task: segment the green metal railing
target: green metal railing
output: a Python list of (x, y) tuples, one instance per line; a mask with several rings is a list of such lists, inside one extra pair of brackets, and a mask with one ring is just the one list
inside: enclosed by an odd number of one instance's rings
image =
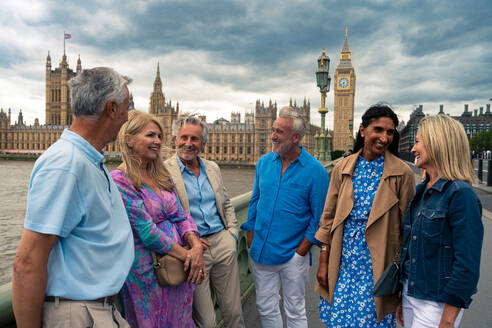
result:
[[(239, 234), (238, 245), (238, 259), (240, 279), (241, 301), (244, 302), (254, 288), (249, 259), (249, 254), (247, 246), (247, 239), (246, 232), (241, 230)], [(12, 308), (12, 283), (8, 283), (0, 286), (0, 328), (7, 328), (16, 327), (15, 320)], [(235, 197), (231, 199), (233, 207), (234, 207), (239, 226), (246, 220), (248, 207), (252, 191)], [(223, 323), (218, 305), (215, 299), (215, 295), (212, 295), (214, 301), (217, 317), (218, 327), (222, 327)], [(329, 162), (324, 166), (330, 174), (333, 167), (340, 159)], [(121, 305), (117, 306), (121, 309)]]

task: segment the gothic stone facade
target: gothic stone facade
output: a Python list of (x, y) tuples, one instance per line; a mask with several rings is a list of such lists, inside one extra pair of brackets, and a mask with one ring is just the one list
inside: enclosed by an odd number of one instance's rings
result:
[[(58, 140), (64, 129), (69, 127), (72, 122), (71, 106), (67, 81), (83, 69), (79, 57), (76, 71), (70, 70), (65, 53), (59, 65), (55, 70), (51, 70), (51, 58), (49, 53), (46, 62), (46, 125), (40, 125), (36, 117), (34, 125), (25, 125), (21, 109), (18, 115), (17, 121), (12, 124), (12, 117), (11, 108), (6, 111), (0, 108), (0, 152), (11, 153), (41, 153)], [(209, 128), (209, 136), (207, 144), (202, 155), (221, 164), (244, 165), (254, 165), (261, 156), (271, 150), (271, 128), (277, 116), (277, 104), (271, 101), (267, 105), (257, 99), (254, 113), (246, 113), (243, 122), (239, 112), (232, 113), (230, 122), (223, 118), (219, 119), (212, 123), (207, 123)], [(165, 98), (162, 88), (159, 65), (150, 99), (149, 112), (157, 117), (164, 127), (163, 148), (163, 157), (167, 158), (175, 152), (174, 144), (171, 134), (172, 122), (180, 116), (179, 103), (173, 104)], [(314, 153), (314, 136), (320, 128), (310, 125), (310, 103), (305, 98), (303, 104), (299, 106), (291, 100), (289, 105), (296, 109), (306, 120), (308, 128), (302, 144), (310, 153)], [(109, 157), (117, 157), (119, 150), (115, 143), (110, 143), (104, 150)], [(206, 116), (201, 116), (202, 121), (206, 121)], [(133, 108), (133, 100), (129, 108)]]
[[(40, 125), (37, 117), (33, 125), (26, 125), (23, 119), (22, 110), (19, 111), (18, 117), (17, 121), (12, 124), (12, 116), (10, 107), (7, 112), (0, 108), (0, 151), (7, 153), (32, 153), (37, 154), (41, 153), (58, 140), (64, 129), (71, 125), (73, 116), (71, 110), (71, 104), (69, 91), (67, 82), (79, 72), (83, 70), (79, 56), (75, 72), (69, 68), (66, 54), (63, 55), (58, 67), (52, 70), (50, 53), (46, 59), (46, 71), (45, 90), (46, 102), (45, 113), (46, 125)], [(118, 152), (118, 148), (114, 143), (107, 145), (104, 151), (109, 154)], [(133, 107), (133, 100), (129, 108)]]
[[(211, 123), (207, 123), (208, 129), (208, 141), (201, 156), (220, 164), (239, 165), (254, 165), (259, 158), (271, 150), (271, 128), (277, 116), (278, 107), (276, 102), (274, 103), (270, 100), (267, 106), (257, 99), (254, 113), (246, 113), (242, 121), (240, 112), (232, 112), (230, 122), (224, 118), (218, 119)], [(171, 101), (167, 101), (162, 89), (162, 82), (158, 65), (152, 93), (150, 99), (150, 113), (156, 116), (164, 128), (163, 149), (163, 158), (168, 158), (176, 151), (172, 137), (172, 122), (180, 116), (179, 103), (174, 106)], [(302, 142), (303, 146), (312, 154), (314, 150), (314, 136), (319, 128), (310, 124), (310, 102), (305, 99), (300, 107), (290, 99), (289, 105), (301, 114), (307, 123), (307, 132)], [(200, 119), (206, 123), (206, 116), (201, 115)]]
[[(462, 124), (469, 139), (481, 132), (490, 130), (492, 126), (492, 113), (490, 109), (490, 104), (486, 104), (486, 110), (484, 113), (484, 107), (482, 106), (472, 112), (468, 110), (470, 105), (466, 104), (464, 106), (464, 111), (460, 116), (451, 116)], [(418, 125), (421, 119), (426, 116), (423, 111), (423, 105), (418, 105), (411, 114), (409, 120), (405, 126), (400, 132), (399, 152), (409, 154), (415, 142), (415, 137), (418, 129)], [(436, 114), (443, 115), (447, 115), (444, 111), (444, 106), (440, 105), (439, 112)]]

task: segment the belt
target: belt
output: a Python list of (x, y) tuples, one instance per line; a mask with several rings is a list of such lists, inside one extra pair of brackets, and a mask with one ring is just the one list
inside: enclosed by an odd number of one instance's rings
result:
[(113, 304), (116, 302), (118, 295), (116, 294), (117, 295), (107, 296), (92, 300), (75, 300), (67, 298), (62, 297), (50, 296), (46, 296), (44, 300), (46, 301), (44, 302), (56, 302), (56, 298), (60, 301), (64, 301), (83, 302), (95, 302), (100, 303)]

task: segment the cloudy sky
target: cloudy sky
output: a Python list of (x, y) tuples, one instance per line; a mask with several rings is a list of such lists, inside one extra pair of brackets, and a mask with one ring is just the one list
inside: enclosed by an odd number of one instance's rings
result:
[[(447, 113), (458, 116), (467, 102), (472, 110), (486, 105), (492, 96), (492, 4), (491, 0), (473, 1), (403, 1), (261, 0), (170, 1), (132, 0), (119, 1), (103, 0), (68, 1), (57, 0), (1, 0), (0, 8), (0, 107), (11, 108), (15, 117), (21, 108), (28, 125), (37, 117), (44, 123), (45, 97), (45, 64), (48, 51), (51, 55), (53, 67), (57, 67), (63, 53), (63, 32), (71, 33), (72, 37), (66, 44), (70, 68), (75, 68), (79, 53), (84, 67), (109, 66), (135, 79), (131, 86), (136, 108), (147, 111), (157, 65), (159, 61), (166, 99), (179, 102), (181, 110), (206, 114), (208, 122), (221, 117), (230, 118), (230, 111), (251, 111), (257, 98), (267, 103), (271, 99), (283, 106), (292, 98), (300, 103), (305, 97), (311, 101), (312, 121), (319, 125), (320, 96), (315, 84), (316, 59), (324, 47), (331, 59), (330, 71), (332, 76), (338, 63), (346, 26), (349, 30), (349, 44), (357, 78), (355, 105), (356, 125), (368, 105), (381, 101), (389, 102), (405, 122), (416, 104), (423, 104), (426, 114), (437, 113), (439, 104), (444, 104)], [(328, 127), (332, 129), (333, 113), (333, 90), (328, 95)]]

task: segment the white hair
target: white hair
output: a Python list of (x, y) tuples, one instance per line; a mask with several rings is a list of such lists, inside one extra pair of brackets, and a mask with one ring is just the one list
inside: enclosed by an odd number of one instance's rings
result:
[(172, 122), (172, 135), (173, 137), (177, 137), (179, 133), (181, 127), (186, 124), (199, 125), (202, 127), (202, 142), (204, 145), (207, 141), (208, 135), (208, 128), (207, 124), (198, 118), (198, 117), (190, 115), (186, 115), (188, 116), (183, 116)]
[(280, 109), (278, 117), (289, 118), (293, 120), (293, 130), (300, 134), (300, 141), (301, 141), (305, 134), (306, 130), (306, 123), (304, 119), (293, 107), (287, 106)]
[(121, 105), (127, 96), (126, 86), (131, 83), (132, 79), (121, 75), (111, 68), (107, 67), (98, 67), (90, 69), (86, 69), (78, 74), (67, 83), (70, 88), (71, 103), (72, 111), (76, 117), (82, 116), (94, 120), (98, 119), (104, 110), (104, 108), (109, 100), (114, 99), (118, 105)]

